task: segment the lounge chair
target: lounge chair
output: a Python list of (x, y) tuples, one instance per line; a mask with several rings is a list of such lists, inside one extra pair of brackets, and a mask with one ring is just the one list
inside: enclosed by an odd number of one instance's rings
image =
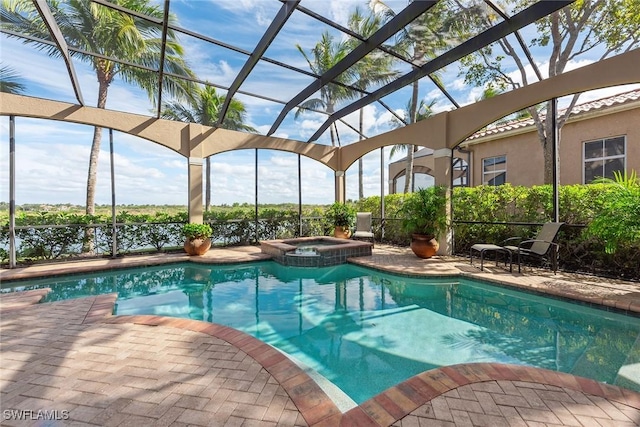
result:
[[(557, 268), (557, 250), (559, 246), (557, 242), (558, 233), (564, 222), (550, 222), (544, 224), (535, 239), (524, 239), (520, 237), (509, 238), (503, 242), (503, 247), (511, 252), (512, 256), (517, 254), (518, 266), (518, 272), (521, 273), (521, 258), (525, 256), (530, 257), (534, 257), (538, 259), (551, 264), (551, 267), (555, 275)], [(517, 246), (508, 245), (504, 245), (506, 242), (520, 240)]]
[[(550, 263), (555, 274), (557, 270), (557, 252), (558, 244), (556, 243), (558, 232), (564, 223), (545, 223), (542, 227), (537, 236), (533, 239), (528, 239), (521, 237), (514, 237), (504, 240), (501, 245), (489, 244), (475, 244), (471, 246), (470, 253), (471, 264), (473, 261), (473, 252), (476, 251), (480, 253), (481, 265), (481, 270), (483, 270), (483, 262), (485, 252), (492, 251), (496, 251), (496, 264), (498, 253), (505, 255), (505, 264), (507, 255), (509, 256), (510, 264), (510, 271), (512, 271), (513, 256), (517, 254), (518, 268), (518, 272), (521, 273), (521, 263), (523, 257), (534, 257)], [(505, 244), (512, 241), (519, 241), (517, 246), (509, 245)]]
[(353, 239), (358, 240), (365, 240), (374, 243), (374, 234), (372, 230), (372, 214), (369, 212), (358, 212), (356, 215), (356, 229), (352, 236)]

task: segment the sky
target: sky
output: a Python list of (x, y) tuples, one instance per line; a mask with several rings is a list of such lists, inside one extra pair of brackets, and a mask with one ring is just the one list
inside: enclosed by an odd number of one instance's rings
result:
[[(93, 130), (90, 126), (16, 117), (16, 204), (55, 204), (68, 203), (85, 205), (87, 170)], [(148, 141), (114, 131), (116, 204), (187, 205), (187, 159), (172, 151)], [(178, 25), (249, 51), (253, 49), (281, 6), (278, 0), (171, 0), (171, 12), (177, 16)], [(0, 34), (0, 60), (3, 66), (10, 66), (20, 75), (27, 88), (25, 95), (76, 103), (64, 62)], [(256, 150), (241, 150), (212, 156), (212, 204), (255, 203)], [(298, 155), (271, 150), (258, 150), (258, 199), (260, 203), (298, 203)], [(190, 36), (179, 35), (188, 63), (200, 79), (229, 87), (246, 60), (245, 55), (210, 45)], [(325, 30), (340, 39), (338, 32), (298, 12), (294, 12), (265, 55), (308, 71), (308, 66), (295, 45), (309, 52)], [(286, 101), (312, 82), (311, 78), (271, 64), (260, 62), (240, 89)], [(314, 160), (301, 157), (302, 203), (307, 204), (330, 204), (334, 198), (334, 172)], [(144, 92), (117, 79), (109, 88), (107, 108), (152, 116), (154, 109)], [(282, 104), (245, 95), (237, 95), (247, 108), (247, 123), (262, 134), (266, 134), (282, 109)], [(346, 26), (349, 15), (357, 6), (366, 11), (369, 2), (364, 0), (303, 0), (301, 5)], [(306, 142), (326, 117), (316, 113), (305, 114), (295, 120), (291, 111), (273, 135)], [(372, 196), (381, 194), (381, 170), (400, 156), (389, 159), (390, 146), (382, 152), (378, 149), (364, 156), (364, 196)], [(462, 106), (474, 102), (484, 90), (466, 85), (457, 62), (442, 71), (441, 77), (449, 91)], [(104, 130), (99, 163), (96, 204), (111, 204), (109, 133)], [(2, 116), (0, 122), (0, 201), (9, 201), (9, 118)], [(391, 114), (377, 103), (364, 108), (364, 135), (372, 136), (392, 129)], [(95, 105), (97, 98), (97, 80), (89, 64), (73, 60), (86, 105)], [(422, 79), (419, 93), (425, 101), (436, 100), (434, 113), (454, 108), (428, 79)], [(385, 103), (401, 114), (410, 96), (410, 86), (384, 98)], [(346, 173), (347, 199), (358, 199), (357, 162)], [(627, 87), (606, 89), (582, 95), (582, 102), (631, 89)], [(343, 125), (338, 126), (343, 146), (357, 141), (359, 136)], [(584, 66), (598, 59), (596, 53), (583, 55), (568, 65), (568, 69)], [(535, 60), (544, 71), (549, 52), (533, 50)], [(406, 5), (406, 0), (389, 0), (384, 3), (397, 12)], [(351, 114), (344, 119), (357, 129), (358, 114)], [(525, 28), (523, 34), (525, 39), (535, 36), (535, 28)], [(328, 131), (317, 142), (329, 145)], [(385, 169), (384, 192), (389, 192)], [(381, 153), (386, 166), (381, 168)]]

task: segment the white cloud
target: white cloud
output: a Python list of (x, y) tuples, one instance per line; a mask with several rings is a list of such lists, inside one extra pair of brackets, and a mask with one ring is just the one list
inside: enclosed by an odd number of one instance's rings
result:
[(181, 158), (181, 159), (172, 160), (163, 162), (162, 165), (167, 168), (170, 169), (184, 170), (185, 166), (187, 163), (186, 159)]
[(275, 154), (271, 156), (270, 161), (271, 164), (278, 167), (297, 167), (297, 155), (291, 154), (285, 155)]

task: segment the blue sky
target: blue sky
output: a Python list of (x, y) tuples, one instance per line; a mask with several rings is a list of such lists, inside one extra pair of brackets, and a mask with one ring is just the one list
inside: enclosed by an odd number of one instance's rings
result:
[[(83, 205), (85, 201), (87, 167), (93, 127), (16, 117), (17, 203), (71, 203)], [(138, 138), (114, 131), (115, 148), (116, 200), (118, 204), (168, 204), (187, 205), (187, 160), (170, 150)], [(180, 26), (251, 51), (281, 6), (277, 0), (172, 0), (171, 6)], [(76, 102), (63, 61), (23, 45), (20, 41), (0, 35), (0, 58), (3, 65), (10, 66), (22, 76), (27, 88), (26, 95), (68, 102)], [(254, 203), (255, 150), (243, 150), (212, 156), (212, 204)], [(298, 202), (297, 155), (269, 150), (259, 150), (259, 203)], [(190, 66), (201, 79), (229, 87), (247, 56), (207, 44), (189, 36), (180, 35)], [(305, 70), (309, 67), (294, 45), (299, 44), (308, 52), (326, 29), (337, 38), (342, 36), (336, 31), (298, 12), (292, 16), (265, 55)], [(260, 63), (240, 89), (286, 101), (312, 82), (311, 78), (268, 63)], [(333, 171), (314, 161), (302, 157), (303, 203), (332, 203), (334, 195)], [(116, 80), (110, 87), (107, 108), (152, 116), (152, 106), (143, 91)], [(247, 106), (247, 122), (262, 134), (267, 132), (282, 109), (281, 104), (244, 95), (236, 95)], [(364, 0), (303, 0), (301, 5), (345, 25), (350, 12), (357, 6), (366, 11), (369, 2)], [(291, 111), (274, 136), (306, 141), (326, 118), (320, 114), (307, 114), (295, 121)], [(473, 102), (483, 90), (465, 85), (456, 62), (443, 71), (442, 80), (461, 106)], [(109, 173), (108, 132), (104, 131), (99, 167), (96, 200), (98, 204), (109, 204), (111, 200)], [(364, 109), (364, 134), (372, 136), (389, 130), (391, 114), (376, 103)], [(0, 200), (8, 202), (8, 117), (0, 117)], [(380, 195), (380, 149), (364, 156), (365, 175), (364, 180), (365, 196)], [(97, 85), (95, 75), (86, 63), (74, 62), (86, 105), (96, 105)], [(419, 93), (427, 100), (437, 99), (435, 111), (443, 111), (453, 107), (428, 79), (422, 79)], [(383, 100), (395, 110), (401, 113), (410, 96), (410, 88), (406, 87)], [(357, 199), (357, 163), (347, 171), (347, 198)], [(358, 141), (357, 135), (342, 124), (339, 129), (342, 145)], [(580, 102), (629, 89), (614, 88), (584, 95)], [(586, 55), (569, 66), (574, 68), (592, 63), (598, 57)], [(397, 12), (406, 5), (406, 0), (389, 0), (384, 2)], [(543, 70), (548, 52), (533, 51)], [(358, 113), (345, 117), (346, 121), (357, 128)], [(522, 31), (526, 39), (536, 33), (532, 27)], [(330, 144), (327, 131), (317, 143)], [(385, 166), (389, 161), (389, 146), (384, 152)]]

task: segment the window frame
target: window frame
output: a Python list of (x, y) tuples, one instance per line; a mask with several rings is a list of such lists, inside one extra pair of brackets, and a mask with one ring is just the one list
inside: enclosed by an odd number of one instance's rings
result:
[[(507, 154), (495, 156), (490, 157), (482, 158), (482, 185), (488, 185), (497, 186), (503, 184), (491, 184), (487, 181), (485, 181), (485, 175), (490, 174), (494, 174), (495, 177), (497, 173), (504, 173), (504, 183), (507, 183)], [(504, 169), (494, 170), (491, 172), (485, 172), (485, 162), (488, 160), (497, 159), (504, 158)], [(496, 164), (494, 161), (494, 166)]]
[[(623, 158), (623, 171), (625, 171), (627, 167), (627, 135), (623, 134), (584, 141), (582, 141), (582, 162), (581, 166), (582, 180), (582, 184), (588, 184), (586, 181), (586, 173), (585, 168), (587, 163), (591, 162), (602, 161), (603, 163), (603, 176), (604, 174), (604, 165), (606, 160), (618, 159)], [(623, 138), (623, 149), (624, 153), (620, 155), (603, 156), (599, 157), (592, 158), (586, 159), (586, 145), (589, 143), (598, 142), (598, 141), (602, 142), (603, 149), (606, 145), (606, 141), (618, 138)]]

